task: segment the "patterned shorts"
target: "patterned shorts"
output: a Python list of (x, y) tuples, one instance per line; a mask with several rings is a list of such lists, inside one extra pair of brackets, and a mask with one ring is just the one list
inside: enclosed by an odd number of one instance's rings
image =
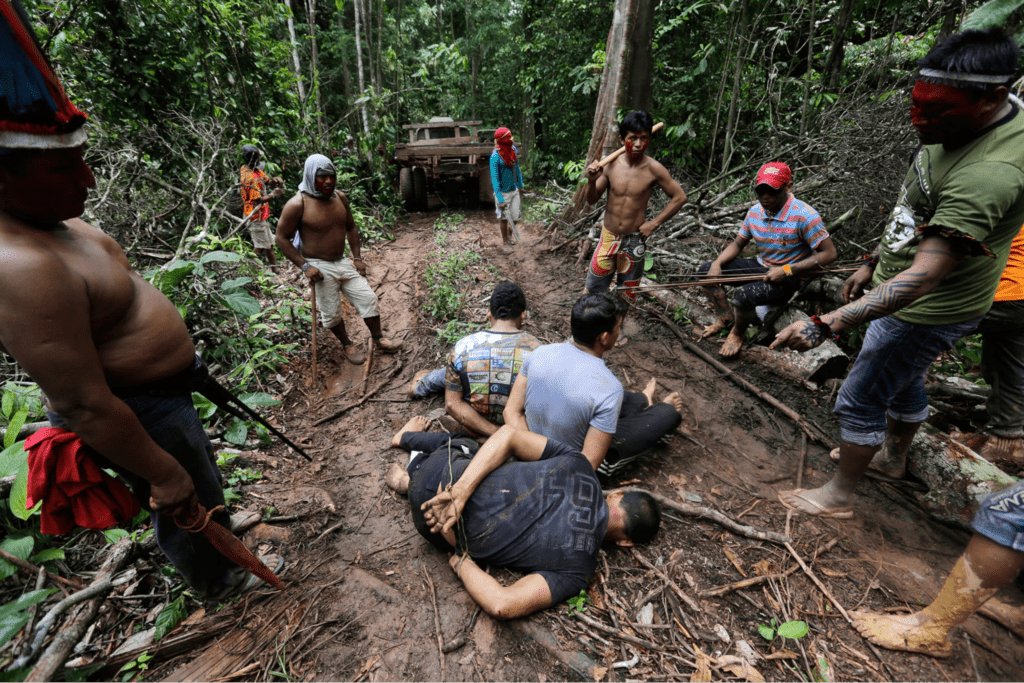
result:
[[(644, 237), (638, 232), (622, 235), (617, 235), (602, 227), (601, 238), (592, 259), (586, 285), (587, 292), (598, 293), (608, 290), (614, 278), (619, 286), (637, 287), (643, 274), (646, 250)], [(636, 294), (634, 289), (626, 290), (626, 298), (630, 301), (634, 301)]]

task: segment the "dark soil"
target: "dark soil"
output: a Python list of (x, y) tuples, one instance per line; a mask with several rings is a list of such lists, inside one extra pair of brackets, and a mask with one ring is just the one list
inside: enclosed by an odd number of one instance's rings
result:
[[(671, 589), (644, 600), (654, 605), (653, 627), (635, 626), (642, 599), (664, 582), (626, 550), (603, 551), (599, 572), (588, 592), (594, 603), (585, 614), (592, 619), (660, 644), (656, 651), (626, 644), (568, 616), (564, 603), (525, 620), (555, 636), (551, 642), (480, 614), (464, 645), (441, 658), (435, 630), (434, 591), (443, 642), (451, 643), (466, 630), (477, 610), (442, 556), (415, 533), (405, 501), (383, 485), (384, 472), (405, 454), (389, 446), (393, 433), (412, 416), (444, 407), (442, 397), (411, 403), (404, 392), (415, 371), (440, 366), (448, 349), (436, 343), (436, 324), (424, 311), (424, 270), (434, 249), (434, 213), (417, 214), (397, 228), (394, 241), (365, 250), (372, 285), (379, 293), (386, 334), (406, 339), (401, 354), (374, 358), (367, 391), (385, 383), (369, 400), (317, 428), (311, 423), (359, 400), (364, 368), (348, 365), (336, 340), (320, 334), (318, 377), (312, 378), (308, 348), (283, 369), (277, 423), (315, 455), (310, 465), (279, 445), (250, 457), (263, 467), (264, 481), (246, 489), (243, 506), (300, 518), (284, 524), (292, 538), (279, 546), (291, 564), (289, 591), (254, 604), (238, 624), (257, 627), (262, 617), (305, 594), (316, 596), (295, 613), (305, 620), (288, 633), (326, 621), (313, 641), (287, 655), (293, 677), (304, 680), (543, 680), (582, 678), (557, 651), (577, 651), (589, 657), (609, 679), (690, 680), (696, 649), (713, 657), (736, 653), (736, 641), (745, 641), (762, 655), (789, 649), (796, 659), (757, 660), (756, 668), (768, 681), (805, 679), (819, 656), (829, 660), (832, 680), (1024, 680), (1024, 649), (1013, 634), (977, 615), (955, 637), (955, 657), (945, 660), (880, 650), (877, 657), (803, 572), (719, 597), (699, 598), (699, 592), (760, 573), (779, 574), (795, 564), (785, 547), (733, 534), (714, 523), (670, 514), (656, 540), (639, 551), (700, 605), (699, 612), (680, 604)], [(786, 417), (721, 377), (719, 372), (686, 351), (658, 320), (637, 310), (625, 321), (630, 343), (605, 359), (628, 390), (639, 391), (652, 375), (659, 379), (658, 398), (677, 390), (686, 398), (683, 429), (626, 476), (635, 484), (682, 501), (684, 492), (750, 526), (783, 533), (788, 519), (776, 493), (795, 486), (802, 434)], [(794, 516), (790, 523), (794, 548), (809, 565), (816, 548), (839, 536), (840, 541), (811, 567), (845, 609), (914, 608), (931, 600), (969, 537), (927, 519), (893, 486), (867, 481), (861, 486), (857, 518), (846, 522)], [(526, 329), (548, 343), (566, 339), (570, 306), (583, 290), (586, 264), (576, 265), (576, 253), (544, 251), (564, 240), (537, 223), (518, 225), (525, 242), (511, 254), (502, 253), (492, 212), (472, 212), (448, 239), (444, 251), (471, 250), (480, 254), (462, 318), (482, 323), (487, 312), (483, 301), (498, 278), (515, 280), (524, 288), (530, 308)], [(827, 388), (814, 391), (769, 374), (741, 358), (728, 365), (832, 434), (831, 401)], [(756, 627), (772, 620), (806, 620), (811, 632), (799, 641), (763, 640)], [(804, 487), (821, 485), (834, 470), (825, 448), (811, 442), (803, 472)], [(162, 665), (151, 678), (168, 676), (213, 645)], [(366, 341), (367, 331), (350, 308), (345, 319), (355, 338)], [(1013, 605), (1024, 602), (1016, 586), (998, 596)], [(736, 679), (732, 673), (714, 669), (714, 680)], [(609, 668), (639, 655), (632, 668)], [(510, 572), (498, 571), (499, 580), (514, 580)]]

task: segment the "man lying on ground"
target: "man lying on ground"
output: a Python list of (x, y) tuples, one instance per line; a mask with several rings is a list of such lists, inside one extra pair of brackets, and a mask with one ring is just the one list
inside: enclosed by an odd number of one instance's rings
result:
[[(939, 354), (976, 329), (990, 307), (1013, 241), (1024, 222), (1024, 114), (1008, 97), (1020, 51), (1013, 39), (995, 29), (956, 33), (933, 48), (919, 63), (918, 79), (911, 96), (911, 117), (922, 143), (914, 156), (898, 201), (878, 249), (846, 283), (843, 297), (852, 302), (828, 315), (793, 324), (781, 332), (770, 348), (790, 347), (801, 351), (816, 347), (835, 333), (871, 320), (861, 350), (838, 395), (834, 411), (840, 422), (840, 457), (837, 477), (818, 489), (780, 492), (782, 504), (807, 514), (845, 519), (852, 517), (855, 487), (883, 443), (888, 441), (880, 468), (894, 476), (903, 476), (908, 448), (922, 421), (928, 417), (928, 402), (924, 387), (925, 372)], [(869, 281), (875, 288), (854, 302)]]
[[(940, 657), (948, 657), (952, 654), (951, 631), (962, 624), (1002, 588), (1010, 584), (1024, 567), (1024, 480), (986, 499), (971, 524), (976, 533), (950, 573), (942, 589), (931, 605), (919, 612), (907, 615), (880, 614), (854, 611), (850, 612), (854, 627), (870, 642), (883, 647)], [(1024, 609), (1005, 608), (1006, 617), (1024, 631)]]
[[(96, 179), (82, 156), (88, 135), (83, 127), (86, 117), (68, 99), (48, 64), (32, 41), (20, 42), (7, 26), (0, 34), (0, 53), (16, 56), (12, 72), (19, 87), (13, 93), (36, 96), (37, 102), (20, 102), (29, 115), (20, 117), (16, 127), (0, 120), (0, 264), (0, 351), (10, 354), (42, 389), (51, 425), (76, 433), (86, 445), (85, 453), (100, 467), (115, 470), (127, 480), (142, 507), (150, 511), (158, 546), (191, 587), (207, 599), (224, 599), (260, 584), (258, 579), (219, 553), (202, 534), (192, 534), (176, 525), (175, 518), (191, 518), (200, 503), (221, 526), (230, 527), (214, 449), (193, 406), (191, 383), (206, 372), (175, 304), (134, 270), (116, 241), (79, 218)], [(18, 27), (20, 6), (6, 3), (0, 19)], [(272, 570), (281, 571), (283, 558), (263, 557)], [(18, 34), (32, 36), (32, 28), (25, 24)]]
[[(724, 357), (738, 355), (745, 338), (746, 329), (756, 318), (755, 309), (759, 306), (777, 306), (786, 304), (808, 279), (807, 275), (833, 262), (837, 255), (835, 246), (823, 226), (821, 217), (814, 208), (792, 195), (792, 175), (788, 165), (773, 161), (762, 166), (755, 179), (755, 192), (759, 202), (748, 211), (738, 235), (715, 260), (702, 265), (697, 272), (713, 277), (725, 275), (764, 275), (763, 281), (740, 285), (734, 293), (731, 308), (722, 285), (703, 288), (720, 318), (701, 333), (701, 339), (717, 333), (736, 321), (719, 354)], [(752, 239), (759, 251), (756, 259), (738, 257)]]
[(506, 424), (536, 433), (565, 444), (600, 465), (599, 474), (608, 477), (616, 475), (681, 423), (682, 398), (674, 392), (665, 397), (661, 403), (654, 403), (656, 381), (653, 377), (642, 393), (624, 392), (622, 385), (605, 364), (602, 356), (615, 346), (627, 308), (621, 297), (611, 291), (600, 294), (585, 294), (574, 305), (571, 315), (572, 338), (564, 343), (541, 346), (527, 357), (513, 386), (504, 414)]
[[(340, 304), (339, 292), (351, 303), (368, 328), (378, 353), (395, 353), (401, 349), (403, 343), (385, 338), (381, 328), (378, 299), (366, 280), (367, 267), (361, 256), (361, 242), (347, 196), (336, 188), (337, 177), (334, 165), (326, 156), (315, 154), (307, 158), (304, 169), (304, 177), (297, 194), (285, 204), (277, 226), (276, 242), (283, 254), (299, 268), (314, 285), (316, 301), (323, 327), (328, 329), (340, 340), (349, 363), (358, 364), (365, 362), (365, 355), (347, 334)], [(301, 237), (302, 253), (292, 244), (297, 231)], [(351, 253), (351, 260), (346, 255), (346, 240)]]
[[(519, 618), (579, 594), (587, 585), (597, 565), (597, 555), (602, 543), (625, 547), (650, 541), (660, 528), (660, 510), (655, 500), (646, 493), (613, 491), (604, 497), (595, 473), (597, 462), (558, 442), (505, 425), (481, 446), (467, 435), (425, 434), (429, 421), (416, 416), (395, 435), (392, 444), (413, 454), (407, 467), (393, 464), (386, 483), (398, 492), (407, 492), (416, 530), (440, 551), (452, 553), (449, 563), (473, 599), (492, 617), (503, 619)], [(504, 566), (526, 574), (512, 585), (504, 587), (484, 570), (487, 565)]]
[[(623, 118), (619, 125), (620, 141), (627, 151), (602, 169), (596, 160), (587, 167), (587, 202), (594, 205), (608, 189), (608, 198), (600, 241), (594, 253), (586, 283), (586, 292), (597, 293), (607, 291), (616, 278), (618, 286), (637, 287), (644, 271), (645, 257), (645, 241), (660, 226), (676, 214), (688, 199), (682, 188), (670, 175), (663, 165), (645, 154), (652, 133), (653, 119), (647, 111), (634, 111)], [(670, 197), (664, 210), (652, 220), (646, 220), (646, 213), (652, 190), (656, 184)], [(631, 300), (635, 297), (635, 290), (629, 289), (625, 292)]]
[(408, 392), (411, 398), (421, 398), (444, 390), (447, 413), (453, 417), (465, 431), (475, 436), (491, 436), (504, 422), (503, 412), (514, 382), (526, 356), (542, 344), (532, 334), (521, 330), (526, 312), (526, 298), (520, 287), (513, 282), (503, 282), (496, 286), (491, 296), (488, 317), (489, 329), (471, 334), (457, 342), (448, 358), (446, 367), (417, 373)]

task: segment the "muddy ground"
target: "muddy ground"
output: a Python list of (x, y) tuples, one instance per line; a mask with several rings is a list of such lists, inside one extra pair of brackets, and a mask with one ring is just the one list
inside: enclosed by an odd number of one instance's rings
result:
[[(279, 445), (244, 456), (263, 471), (264, 481), (243, 488), (240, 506), (292, 518), (281, 524), (287, 540), (250, 539), (264, 548), (277, 547), (289, 558), (288, 592), (257, 599), (221, 615), (223, 635), (162, 664), (147, 677), (332, 680), (577, 680), (600, 674), (607, 679), (690, 680), (697, 649), (714, 657), (736, 653), (736, 641), (746, 641), (761, 656), (788, 649), (797, 658), (758, 659), (754, 666), (768, 681), (805, 679), (820, 655), (828, 661), (835, 680), (1024, 680), (1024, 648), (1014, 634), (978, 615), (956, 634), (954, 656), (947, 660), (879, 650), (879, 659), (799, 569), (788, 579), (715, 597), (697, 597), (699, 592), (759, 573), (781, 573), (796, 563), (783, 546), (732, 534), (711, 522), (670, 514), (656, 540), (640, 552), (698, 602), (699, 612), (688, 608), (689, 628), (678, 622), (676, 598), (654, 597), (652, 626), (627, 626), (627, 632), (665, 644), (655, 652), (625, 643), (567, 616), (564, 603), (512, 626), (480, 614), (469, 631), (476, 609), (442, 556), (415, 533), (405, 501), (384, 486), (384, 472), (405, 454), (389, 445), (393, 434), (410, 417), (444, 407), (442, 398), (411, 402), (404, 391), (416, 370), (440, 366), (447, 349), (436, 342), (435, 324), (423, 310), (426, 286), (423, 274), (435, 249), (435, 211), (414, 215), (395, 229), (395, 240), (364, 249), (372, 284), (380, 296), (386, 333), (406, 339), (400, 355), (375, 358), (366, 386), (370, 399), (318, 427), (312, 423), (359, 401), (364, 369), (344, 362), (337, 340), (319, 335), (319, 376), (311, 383), (309, 344), (281, 373), (282, 383), (273, 388), (284, 400), (275, 421), (308, 448), (316, 462), (309, 465)], [(652, 375), (659, 379), (658, 397), (677, 390), (685, 396), (684, 430), (624, 477), (680, 501), (684, 493), (753, 527), (784, 532), (787, 515), (775, 496), (795, 483), (802, 435), (790, 421), (720, 376), (719, 372), (687, 352), (657, 319), (634, 309), (624, 326), (631, 342), (605, 359), (628, 390), (639, 391)], [(894, 487), (867, 481), (861, 487), (857, 518), (848, 522), (794, 517), (790, 525), (795, 549), (808, 563), (817, 548), (838, 537), (840, 541), (811, 567), (843, 607), (895, 611), (929, 602), (966, 543), (969, 535), (928, 520)], [(520, 224), (523, 242), (512, 254), (502, 253), (492, 212), (472, 211), (447, 238), (443, 251), (471, 250), (480, 254), (462, 318), (482, 323), (487, 313), (483, 301), (498, 278), (519, 282), (530, 304), (526, 329), (547, 343), (566, 339), (570, 306), (582, 291), (586, 268), (573, 252), (544, 250), (564, 240), (540, 224)], [(590, 618), (611, 625), (616, 613), (636, 623), (641, 599), (663, 580), (627, 551), (608, 550), (591, 590)], [(832, 433), (831, 397), (770, 375), (741, 359), (728, 365)], [(764, 640), (757, 630), (773, 618), (807, 621), (811, 632), (800, 641)], [(812, 441), (806, 455), (803, 486), (820, 486), (834, 471), (825, 448)], [(356, 338), (365, 341), (368, 333), (350, 308), (346, 321)], [(261, 633), (261, 647), (232, 645), (242, 632)], [(464, 636), (465, 644), (440, 657), (435, 618), (447, 647)], [(1015, 606), (1024, 602), (1018, 585), (998, 596)], [(736, 679), (735, 673), (715, 669), (714, 680)], [(612, 663), (636, 659), (631, 668), (611, 668)], [(500, 580), (515, 580), (510, 572), (498, 571)]]

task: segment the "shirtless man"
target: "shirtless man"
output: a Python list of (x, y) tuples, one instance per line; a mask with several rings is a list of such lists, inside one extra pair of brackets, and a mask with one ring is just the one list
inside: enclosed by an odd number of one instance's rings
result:
[[(628, 151), (603, 169), (595, 162), (587, 166), (587, 204), (595, 204), (607, 189), (609, 193), (600, 241), (594, 253), (586, 284), (586, 292), (599, 293), (608, 290), (617, 274), (617, 285), (632, 288), (638, 286), (644, 269), (645, 240), (660, 226), (676, 214), (687, 200), (685, 193), (661, 163), (645, 155), (653, 127), (653, 118), (645, 111), (636, 111), (625, 116), (619, 125), (620, 140)], [(660, 186), (670, 198), (668, 205), (654, 220), (645, 220), (650, 195), (655, 185)], [(626, 295), (631, 302), (635, 297), (635, 290), (629, 288)]]
[[(396, 353), (403, 344), (383, 337), (377, 298), (365, 279), (367, 268), (361, 256), (360, 239), (346, 195), (336, 189), (337, 176), (333, 163), (324, 155), (315, 154), (306, 159), (303, 180), (296, 195), (285, 204), (276, 231), (276, 243), (284, 255), (303, 271), (314, 287), (322, 325), (333, 333), (343, 345), (347, 359), (354, 364), (365, 363), (365, 355), (347, 334), (340, 306), (339, 291), (354, 307), (367, 326), (379, 352)], [(301, 238), (302, 254), (292, 243), (297, 230)], [(345, 256), (346, 238), (351, 251), (351, 260)]]
[[(184, 578), (202, 596), (218, 600), (245, 588), (250, 575), (216, 551), (202, 535), (193, 535), (177, 527), (171, 517), (193, 511), (199, 502), (208, 510), (225, 504), (213, 449), (194, 410), (189, 389), (154, 397), (146, 388), (156, 381), (165, 386), (202, 367), (180, 313), (163, 294), (134, 271), (120, 247), (107, 235), (79, 219), (95, 177), (83, 158), (85, 116), (68, 101), (50, 68), (34, 70), (45, 61), (33, 44), (0, 44), (6, 55), (16, 51), (15, 60), (36, 51), (30, 66), (56, 96), (57, 110), (42, 100), (26, 110), (40, 112), (28, 125), (22, 116), (15, 131), (0, 121), (0, 296), (0, 350), (10, 354), (43, 390), (51, 424), (77, 433), (100, 468), (114, 468), (127, 479), (143, 507), (151, 512), (158, 545)], [(221, 509), (212, 519), (230, 527), (229, 515)], [(0, 21), (18, 22), (18, 14), (3, 12)], [(14, 69), (16, 79), (26, 72)]]

